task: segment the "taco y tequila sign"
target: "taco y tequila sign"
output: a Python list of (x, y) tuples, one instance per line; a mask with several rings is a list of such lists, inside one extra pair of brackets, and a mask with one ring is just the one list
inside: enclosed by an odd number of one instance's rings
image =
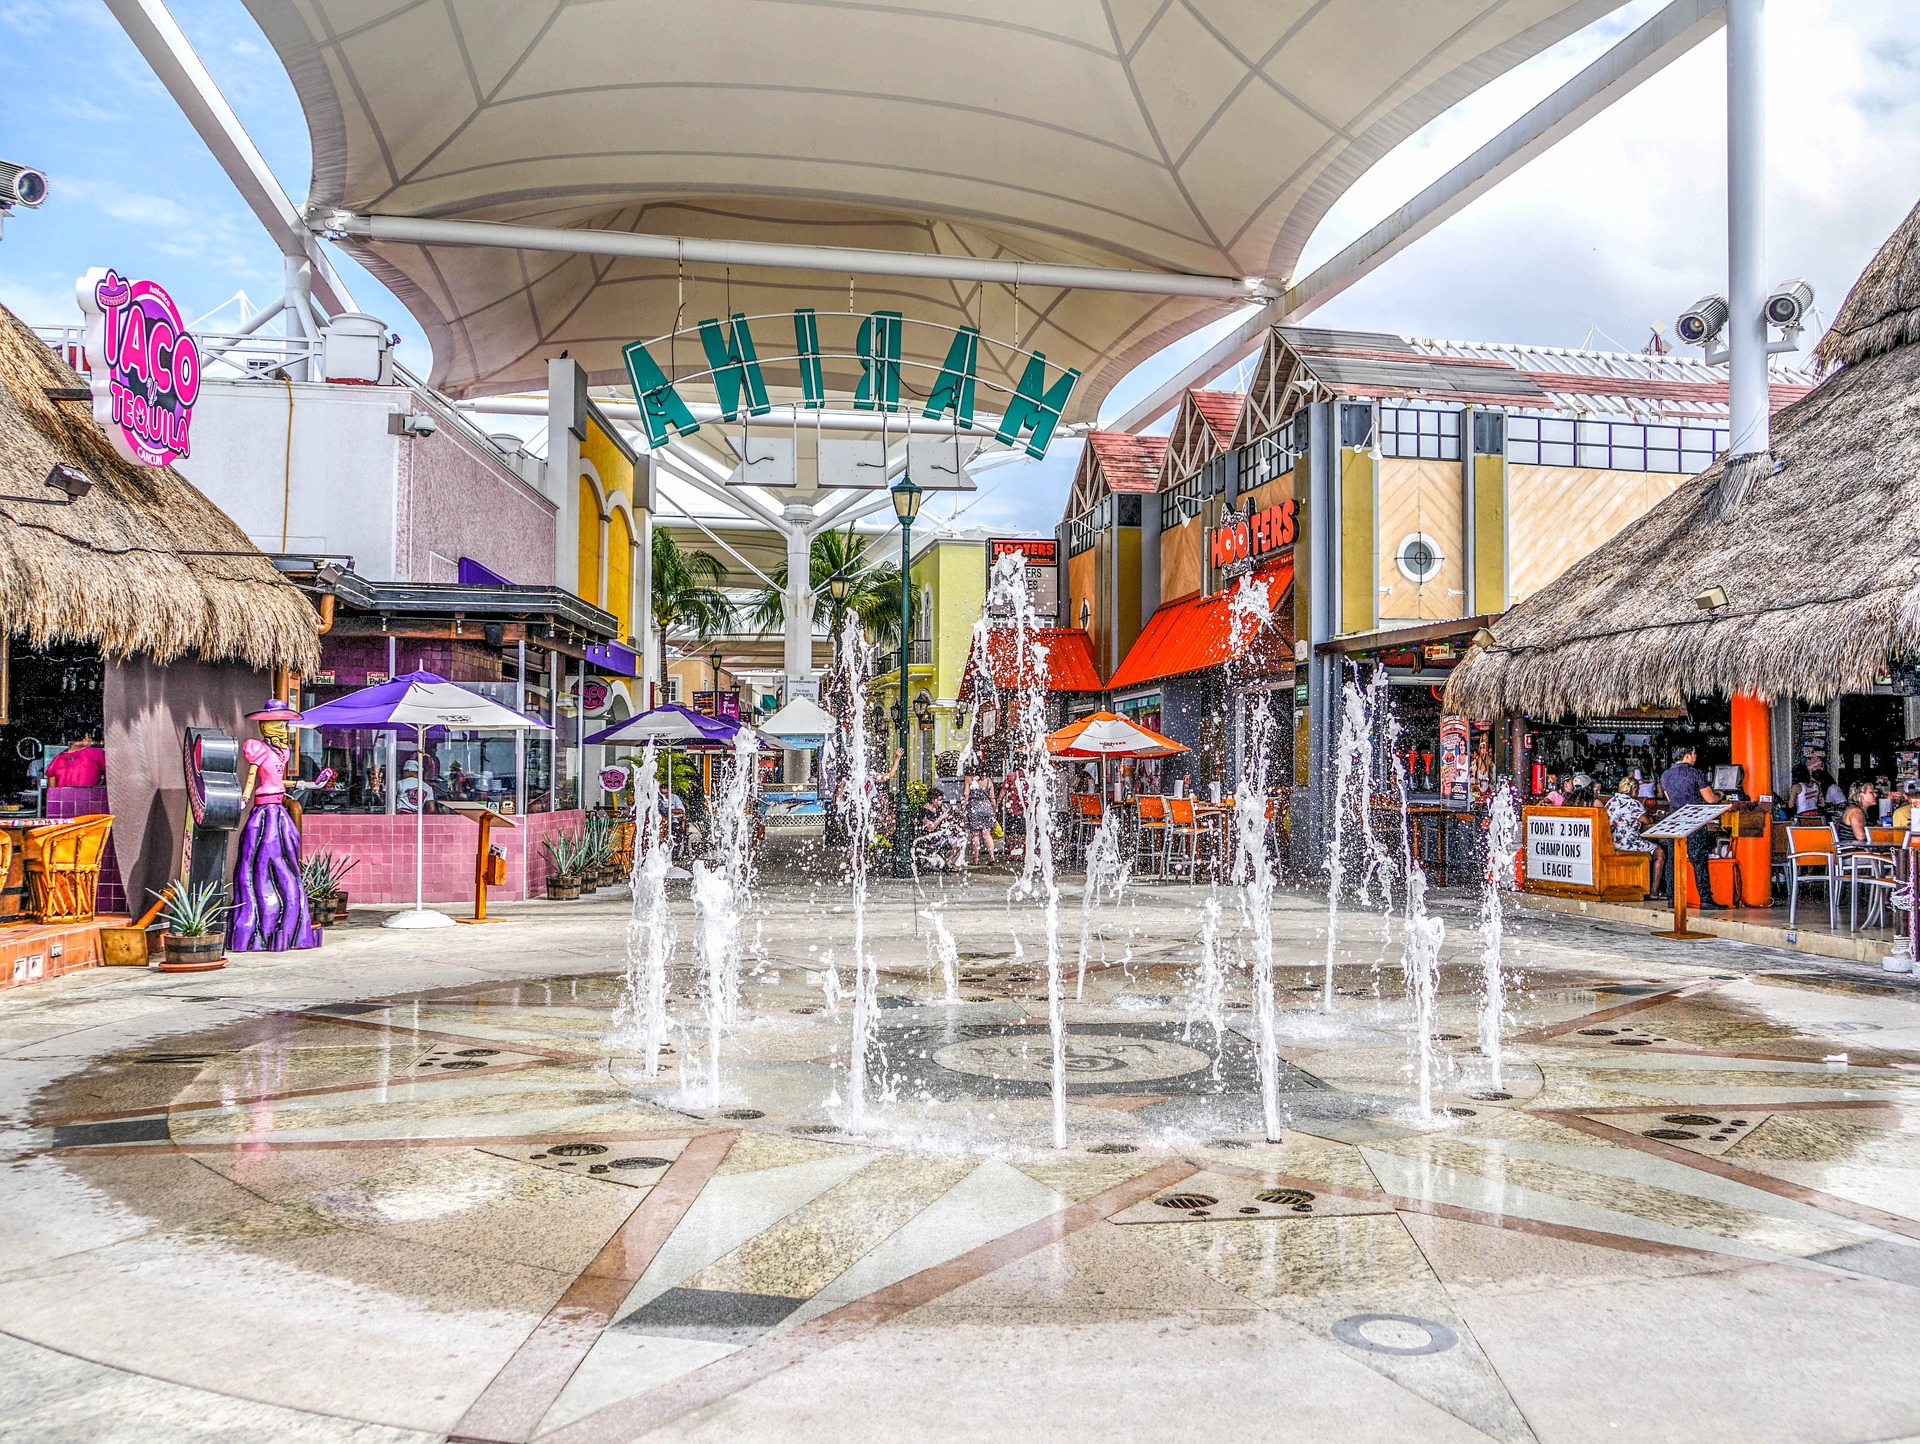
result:
[(201, 357), (171, 296), (155, 282), (125, 279), (112, 269), (90, 269), (76, 287), (77, 300), (87, 317), (87, 352), (95, 416), (121, 455), (137, 465), (163, 466), (190, 455), (190, 420), (201, 382)]

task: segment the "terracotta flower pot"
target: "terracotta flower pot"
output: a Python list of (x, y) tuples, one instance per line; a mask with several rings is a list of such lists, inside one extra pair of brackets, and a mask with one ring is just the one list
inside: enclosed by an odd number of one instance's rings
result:
[(226, 939), (223, 931), (193, 935), (163, 934), (163, 957), (158, 970), (165, 972), (192, 972), (218, 969), (226, 964)]

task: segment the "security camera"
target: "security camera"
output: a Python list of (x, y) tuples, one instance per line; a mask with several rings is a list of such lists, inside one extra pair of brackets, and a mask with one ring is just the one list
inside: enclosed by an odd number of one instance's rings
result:
[(389, 416), (389, 434), (413, 438), (431, 437), (439, 429), (437, 420), (429, 413), (394, 413)]
[(1767, 298), (1764, 307), (1765, 320), (1771, 325), (1784, 330), (1799, 330), (1802, 326), (1803, 320), (1812, 303), (1814, 291), (1804, 279), (1792, 279), (1780, 283)]
[(45, 201), (48, 191), (48, 180), (40, 170), (0, 160), (0, 208), (15, 205), (37, 208)]
[(1676, 335), (1686, 344), (1703, 347), (1710, 345), (1725, 327), (1729, 314), (1728, 304), (1725, 298), (1717, 295), (1710, 295), (1700, 299), (1678, 317), (1675, 326)]

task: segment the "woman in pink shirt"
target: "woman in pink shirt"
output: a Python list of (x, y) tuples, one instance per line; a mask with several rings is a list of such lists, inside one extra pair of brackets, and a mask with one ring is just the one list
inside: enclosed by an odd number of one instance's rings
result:
[(95, 741), (91, 733), (84, 733), (48, 764), (46, 775), (51, 786), (67, 788), (87, 788), (100, 786), (104, 778), (105, 762), (104, 750)]

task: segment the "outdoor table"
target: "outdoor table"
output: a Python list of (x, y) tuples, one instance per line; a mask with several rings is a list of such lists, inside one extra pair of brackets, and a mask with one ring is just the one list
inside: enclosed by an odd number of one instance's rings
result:
[[(1857, 931), (1859, 885), (1861, 880), (1860, 859), (1871, 859), (1876, 864), (1869, 877), (1884, 877), (1898, 872), (1898, 856), (1904, 849), (1900, 843), (1872, 841), (1856, 841), (1841, 839), (1836, 846), (1836, 860), (1844, 872), (1849, 894), (1849, 932)], [(1888, 864), (1887, 873), (1881, 873), (1876, 865), (1882, 860)]]

